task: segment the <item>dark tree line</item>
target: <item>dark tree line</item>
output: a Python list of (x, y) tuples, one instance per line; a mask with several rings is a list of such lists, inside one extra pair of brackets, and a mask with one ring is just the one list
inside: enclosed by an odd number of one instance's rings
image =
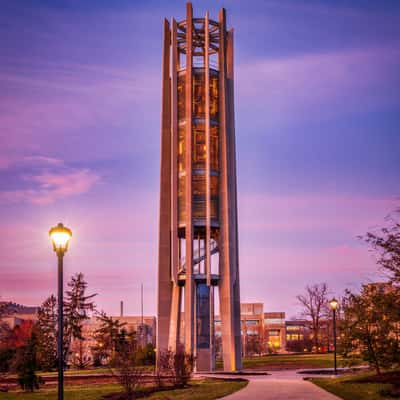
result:
[[(359, 294), (347, 290), (341, 301), (338, 316), (339, 350), (345, 359), (350, 363), (360, 358), (369, 364), (379, 375), (384, 368), (400, 366), (400, 224), (396, 219), (400, 214), (399, 210), (388, 220), (388, 224), (376, 232), (369, 232), (360, 238), (368, 244), (372, 252), (376, 255), (378, 264), (385, 277), (383, 282), (372, 283), (363, 285)], [(321, 321), (330, 319), (327, 308), (328, 302), (326, 284), (309, 286), (305, 289), (307, 294), (297, 297), (304, 310), (303, 314), (311, 323), (312, 335), (315, 347), (318, 347), (321, 336)]]
[(376, 254), (378, 263), (388, 280), (379, 283), (364, 285), (360, 294), (355, 294), (348, 291), (345, 298), (344, 319), (341, 326), (344, 340), (342, 344), (343, 355), (351, 359), (355, 356), (360, 356), (372, 366), (379, 375), (382, 369), (400, 365), (400, 224), (396, 219), (400, 214), (399, 209), (394, 216), (388, 219), (388, 224), (375, 233), (369, 232), (361, 238), (370, 246), (372, 251)]
[[(21, 386), (24, 390), (35, 390), (41, 381), (34, 372), (39, 369), (49, 371), (56, 368), (58, 356), (57, 351), (57, 300), (53, 294), (43, 302), (38, 311), (38, 320), (35, 325), (30, 321), (24, 321), (21, 325), (11, 329), (1, 320), (8, 312), (5, 307), (0, 307), (0, 336), (1, 340), (0, 353), (0, 372), (16, 372)], [(72, 339), (82, 339), (82, 325), (85, 320), (89, 319), (90, 313), (95, 311), (95, 305), (93, 301), (95, 294), (86, 295), (87, 284), (82, 273), (78, 273), (72, 277), (68, 284), (64, 304), (64, 339), (62, 356), (66, 365)]]

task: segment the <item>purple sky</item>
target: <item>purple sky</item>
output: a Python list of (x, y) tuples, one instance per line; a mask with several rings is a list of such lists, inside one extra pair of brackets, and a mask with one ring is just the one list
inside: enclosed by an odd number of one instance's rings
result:
[[(71, 227), (74, 235), (65, 262), (66, 278), (78, 271), (85, 273), (91, 292), (98, 292), (97, 304), (108, 313), (118, 313), (120, 299), (125, 301), (125, 313), (139, 313), (140, 282), (144, 282), (145, 314), (156, 313), (156, 288), (161, 84), (161, 37), (163, 16), (184, 19), (185, 2), (83, 1), (6, 1), (2, 2), (0, 23), (0, 298), (36, 306), (56, 290), (56, 259), (49, 242), (48, 229), (60, 221)], [(227, 8), (229, 26), (235, 27), (235, 90), (238, 169), (241, 301), (263, 301), (268, 311), (286, 311), (289, 317), (297, 313), (295, 296), (309, 283), (327, 282), (336, 296), (346, 288), (356, 289), (361, 283), (378, 278), (375, 260), (357, 236), (382, 224), (385, 216), (399, 206), (400, 182), (400, 1), (252, 1), (224, 1), (194, 1), (194, 16), (203, 16), (207, 8), (215, 19), (221, 5)]]

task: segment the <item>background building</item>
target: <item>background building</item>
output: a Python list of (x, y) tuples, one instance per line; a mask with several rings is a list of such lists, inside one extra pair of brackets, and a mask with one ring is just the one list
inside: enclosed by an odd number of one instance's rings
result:
[(11, 302), (4, 302), (0, 302), (1, 313), (2, 315), (1, 321), (9, 326), (10, 330), (20, 325), (25, 321), (29, 321), (36, 322), (37, 320), (38, 307), (30, 306), (26, 306), (19, 304)]
[(312, 347), (310, 329), (310, 322), (306, 320), (293, 320), (289, 321), (286, 321), (286, 350), (293, 352), (299, 352), (310, 351)]
[[(94, 361), (94, 349), (98, 348), (99, 344), (96, 338), (96, 331), (100, 328), (101, 323), (96, 317), (92, 316), (91, 318), (83, 322), (82, 331), (82, 336), (84, 340), (80, 340), (74, 339), (71, 344), (71, 348), (69, 356), (69, 362), (76, 365), (80, 363), (83, 364), (87, 363), (90, 364)], [(142, 348), (149, 344), (155, 346), (156, 340), (156, 316), (143, 316), (143, 321), (141, 316), (111, 316), (111, 318), (125, 324), (122, 328), (126, 331), (127, 334), (134, 334), (136, 345)]]
[[(241, 331), (242, 353), (245, 356), (249, 356), (277, 352), (285, 352), (286, 348), (286, 337), (285, 312), (264, 312), (264, 303), (241, 303)], [(216, 347), (218, 356), (220, 351), (221, 321), (218, 315), (216, 316), (215, 323)]]
[(285, 313), (283, 312), (265, 312), (263, 321), (264, 325), (264, 343), (266, 343), (269, 352), (281, 352), (286, 350), (286, 336)]

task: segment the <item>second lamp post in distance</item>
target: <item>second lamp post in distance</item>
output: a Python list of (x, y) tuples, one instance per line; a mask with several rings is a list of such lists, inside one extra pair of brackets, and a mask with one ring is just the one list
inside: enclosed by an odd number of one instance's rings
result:
[(333, 313), (333, 329), (334, 349), (334, 373), (336, 376), (337, 372), (337, 347), (336, 328), (336, 311), (338, 307), (338, 302), (334, 297), (329, 303), (329, 305)]

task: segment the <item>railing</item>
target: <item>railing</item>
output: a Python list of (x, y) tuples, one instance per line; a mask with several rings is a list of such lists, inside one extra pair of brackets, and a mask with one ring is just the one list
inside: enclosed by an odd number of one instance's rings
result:
[[(200, 255), (193, 259), (193, 265), (195, 265), (199, 264), (203, 261), (205, 260), (206, 256), (205, 247), (201, 247), (200, 250)], [(212, 241), (211, 243), (210, 256), (219, 252), (219, 249), (216, 241)], [(181, 270), (185, 270), (186, 268), (186, 259), (184, 256), (181, 261)]]

